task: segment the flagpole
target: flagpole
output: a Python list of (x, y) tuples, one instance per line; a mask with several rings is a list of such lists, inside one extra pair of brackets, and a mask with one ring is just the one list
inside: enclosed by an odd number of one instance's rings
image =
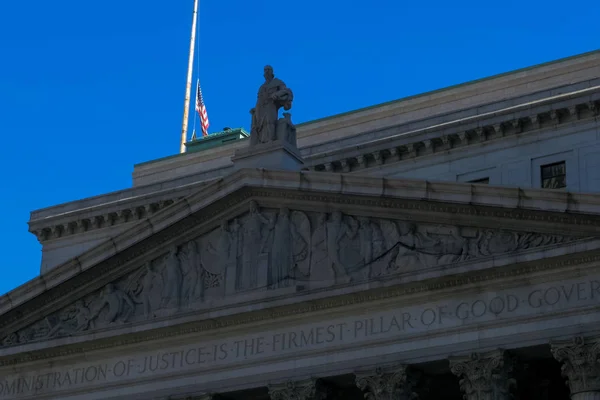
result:
[(185, 145), (187, 137), (188, 124), (190, 104), (191, 90), (193, 67), (195, 44), (197, 20), (199, 0), (194, 0), (193, 20), (192, 25), (190, 44), (188, 67), (184, 108), (181, 137), (180, 148), (180, 153), (185, 153)]

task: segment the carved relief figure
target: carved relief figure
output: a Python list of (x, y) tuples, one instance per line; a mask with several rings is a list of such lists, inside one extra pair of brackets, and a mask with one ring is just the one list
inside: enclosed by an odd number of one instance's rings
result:
[(144, 265), (143, 269), (145, 272), (136, 291), (134, 291), (135, 299), (137, 303), (141, 303), (143, 308), (143, 313), (147, 320), (149, 318), (154, 315), (152, 312), (154, 308), (153, 303), (154, 294), (156, 287), (156, 280), (160, 281), (162, 278), (159, 274), (152, 270), (151, 265), (148, 261)]
[[(558, 235), (433, 224), (345, 215), (338, 211), (328, 214), (296, 211), (286, 209), (260, 211), (256, 202), (252, 201), (247, 214), (229, 223), (225, 220), (218, 229), (184, 243), (182, 247), (172, 246), (167, 256), (163, 255), (141, 265), (129, 274), (25, 327), (21, 327), (7, 334), (0, 342), (3, 347), (67, 336), (94, 329), (105, 328), (115, 324), (152, 318), (165, 308), (178, 308), (183, 300), (190, 307), (204, 308), (203, 301), (209, 293), (225, 294), (225, 275), (231, 296), (238, 290), (277, 288), (290, 286), (291, 281), (308, 281), (307, 286), (362, 280), (415, 270), (471, 261), (571, 241), (578, 238)], [(261, 280), (266, 287), (258, 288), (258, 270), (260, 266)]]
[(200, 253), (198, 251), (196, 242), (192, 240), (187, 243), (185, 252), (180, 252), (181, 267), (183, 278), (181, 293), (181, 301), (187, 304), (202, 299), (204, 287), (203, 282), (203, 271), (201, 265)]
[(331, 263), (328, 252), (327, 243), (327, 213), (319, 213), (316, 219), (316, 225), (311, 237), (312, 247), (310, 262), (310, 277), (312, 280), (323, 281), (330, 281), (335, 279), (335, 275), (334, 271), (331, 267)]
[(275, 288), (281, 288), (289, 286), (293, 261), (292, 247), (293, 225), (290, 221), (290, 213), (288, 208), (282, 208), (277, 216), (277, 220), (274, 231), (274, 241), (271, 255), (270, 282), (270, 287)]
[(318, 217), (317, 227), (312, 237), (313, 253), (313, 262), (311, 266), (311, 280), (318, 276), (327, 279), (334, 279), (340, 281), (350, 281), (351, 279), (348, 272), (354, 272), (362, 265), (364, 266), (360, 253), (360, 242), (355, 241), (359, 227), (355, 220), (349, 217), (344, 220), (343, 213), (336, 211), (332, 213), (329, 221), (326, 220), (326, 216), (323, 214)]
[[(232, 249), (235, 248), (234, 243), (234, 233), (229, 230), (229, 225), (227, 221), (222, 221), (218, 233), (216, 243), (209, 241), (206, 250), (210, 255), (215, 256), (206, 265), (214, 265), (214, 269), (220, 273), (224, 272), (231, 259)], [(235, 223), (237, 223), (236, 219)]]
[(75, 302), (75, 314), (73, 319), (75, 320), (75, 325), (74, 332), (79, 332), (85, 330), (89, 327), (93, 325), (93, 321), (91, 312), (89, 308), (85, 304), (82, 299)]
[(397, 228), (394, 222), (386, 220), (374, 220), (364, 217), (359, 217), (359, 244), (360, 254), (364, 267), (359, 273), (354, 275), (358, 279), (366, 279), (375, 276), (380, 275), (382, 270), (386, 270), (395, 258), (398, 251), (398, 243), (399, 237)]
[(308, 269), (302, 264), (299, 269), (299, 263), (309, 259), (310, 227), (310, 222), (305, 214), (296, 210), (291, 214), (288, 208), (283, 207), (278, 214), (274, 228), (274, 240), (272, 248), (270, 264), (270, 277), (269, 284), (271, 288), (279, 288), (288, 287), (292, 279), (299, 275), (305, 275)]
[(359, 226), (360, 226), (359, 232), (360, 244), (360, 253), (363, 259), (365, 264), (368, 265), (372, 262), (373, 258), (373, 251), (374, 239), (373, 230), (369, 218), (365, 217), (358, 217)]
[(165, 278), (162, 296), (162, 307), (171, 307), (180, 308), (182, 279), (182, 273), (180, 267), (180, 261), (177, 255), (177, 247), (173, 246), (165, 260), (164, 269)]
[(48, 318), (45, 318), (49, 328), (47, 333), (45, 336), (49, 338), (56, 336), (60, 334), (67, 335), (71, 335), (78, 332), (86, 330), (91, 327), (93, 329), (93, 316), (90, 310), (81, 299), (78, 299), (72, 307), (68, 308), (65, 313), (58, 314), (59, 321), (52, 326)]
[(354, 270), (362, 263), (358, 252), (354, 240), (358, 231), (358, 226), (356, 222), (353, 218), (349, 217), (344, 220), (343, 214), (338, 211), (334, 211), (331, 215), (330, 221), (326, 223), (327, 229), (327, 247), (328, 255), (332, 263), (332, 266), (336, 274), (336, 278), (344, 280), (350, 280), (348, 276), (348, 270)]
[(287, 88), (284, 82), (274, 76), (273, 68), (267, 65), (264, 68), (265, 83), (262, 84), (258, 91), (256, 106), (250, 112), (252, 116), (250, 142), (251, 146), (261, 143), (266, 143), (277, 139), (276, 130), (279, 109), (282, 107), (287, 111), (291, 108), (293, 98), (293, 94), (291, 90)]
[(240, 289), (250, 289), (257, 287), (257, 268), (260, 254), (266, 249), (263, 249), (263, 227), (272, 225), (271, 221), (261, 214), (255, 201), (250, 201), (250, 207), (249, 214), (243, 226), (243, 235), (242, 239), (243, 245), (242, 251), (241, 282)]
[(203, 285), (205, 289), (219, 288), (224, 289), (223, 285), (225, 274), (229, 265), (235, 261), (237, 253), (237, 237), (239, 226), (236, 219), (232, 225), (231, 231), (227, 221), (222, 222), (219, 229), (208, 235), (206, 244), (203, 248), (204, 259), (203, 266), (204, 272)]
[(108, 324), (119, 321), (123, 322), (127, 322), (129, 318), (135, 311), (135, 306), (130, 296), (118, 288), (114, 284), (110, 283), (105, 286), (91, 319), (99, 318), (103, 311), (106, 310), (103, 320), (104, 324)]

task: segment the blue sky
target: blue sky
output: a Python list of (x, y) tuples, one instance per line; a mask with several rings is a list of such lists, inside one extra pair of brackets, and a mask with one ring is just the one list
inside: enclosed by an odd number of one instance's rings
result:
[[(101, 2), (29, 0), (25, 1), (3, 1), (0, 7), (0, 161), (3, 228), (0, 234), (0, 295), (38, 275), (42, 248), (28, 229), (29, 211), (129, 187), (134, 164), (178, 153), (193, 0), (105, 0)], [(294, 92), (293, 120), (298, 123), (557, 59), (600, 48), (598, 22), (600, 2), (573, 9), (551, 1), (428, 1), (373, 0), (353, 3), (339, 0), (274, 1), (270, 0), (200, 0), (199, 74), (213, 132), (228, 127), (249, 127), (249, 113), (262, 80), (262, 65), (269, 63)]]

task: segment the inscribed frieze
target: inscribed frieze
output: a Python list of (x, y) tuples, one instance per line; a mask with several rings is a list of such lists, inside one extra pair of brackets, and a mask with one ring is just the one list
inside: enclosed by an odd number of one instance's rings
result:
[(150, 376), (158, 377), (179, 372), (200, 371), (212, 368), (267, 360), (271, 357), (286, 355), (300, 357), (303, 352), (316, 350), (331, 351), (368, 343), (408, 338), (412, 335), (436, 332), (447, 333), (452, 329), (476, 324), (481, 328), (487, 322), (521, 319), (526, 321), (535, 316), (542, 316), (570, 309), (600, 304), (600, 278), (575, 281), (565, 281), (534, 286), (501, 290), (421, 305), (403, 305), (401, 300), (396, 308), (360, 315), (335, 319), (323, 322), (276, 329), (246, 336), (206, 341), (140, 353), (135, 353), (119, 358), (66, 365), (56, 365), (52, 368), (35, 371), (25, 367), (20, 374), (0, 376), (0, 399), (13, 399), (33, 396), (37, 394), (66, 391), (83, 387), (105, 386)]

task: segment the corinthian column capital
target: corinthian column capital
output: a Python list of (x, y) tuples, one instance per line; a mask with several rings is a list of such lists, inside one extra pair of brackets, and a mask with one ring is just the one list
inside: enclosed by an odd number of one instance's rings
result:
[(309, 380), (299, 381), (289, 381), (282, 384), (274, 385), (268, 385), (270, 400), (324, 400), (327, 396), (327, 389), (319, 379), (310, 379)]
[(555, 342), (551, 343), (551, 351), (555, 359), (562, 363), (561, 371), (563, 376), (567, 378), (567, 382), (569, 386), (572, 397), (580, 393), (591, 392), (600, 392), (600, 339), (597, 338), (591, 339), (580, 337), (576, 337), (572, 340)]
[(366, 400), (411, 400), (419, 398), (412, 390), (416, 384), (417, 377), (411, 374), (406, 365), (400, 365), (391, 367), (379, 367), (372, 371), (365, 371), (356, 373), (356, 386), (366, 394), (364, 396)]
[(468, 357), (452, 357), (450, 360), (450, 368), (453, 374), (460, 378), (460, 387), (464, 394), (465, 400), (507, 400), (511, 398), (510, 389), (516, 384), (516, 380), (512, 377), (513, 361), (504, 350), (498, 350), (493, 352), (483, 353), (473, 353)]

